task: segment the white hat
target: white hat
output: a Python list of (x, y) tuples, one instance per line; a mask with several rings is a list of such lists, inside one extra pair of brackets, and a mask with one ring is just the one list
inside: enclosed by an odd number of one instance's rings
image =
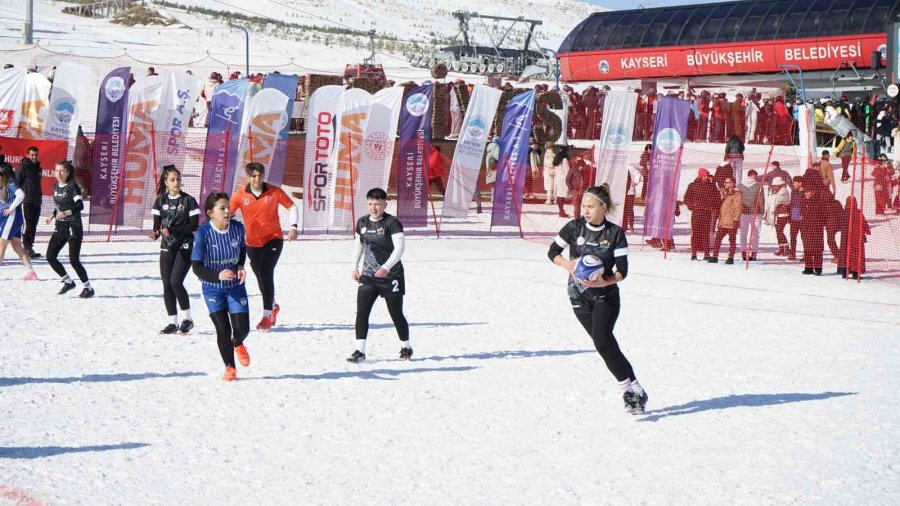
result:
[(772, 180), (771, 185), (784, 185), (785, 183), (782, 177), (781, 176), (777, 176)]

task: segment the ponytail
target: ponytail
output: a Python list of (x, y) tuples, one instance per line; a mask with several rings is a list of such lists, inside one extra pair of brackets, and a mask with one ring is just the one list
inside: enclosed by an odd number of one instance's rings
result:
[(590, 187), (586, 190), (586, 194), (589, 194), (607, 206), (607, 212), (611, 212), (615, 209), (616, 205), (611, 198), (608, 184), (604, 183), (603, 185)]

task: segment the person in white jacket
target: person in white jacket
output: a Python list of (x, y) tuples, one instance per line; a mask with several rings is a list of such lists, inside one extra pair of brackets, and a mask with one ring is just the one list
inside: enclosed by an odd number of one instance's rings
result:
[(556, 201), (559, 216), (569, 218), (564, 209), (564, 204), (568, 201), (569, 190), (566, 180), (569, 172), (569, 154), (567, 146), (556, 146), (554, 149), (554, 157), (552, 161), (552, 165), (554, 173), (554, 179), (553, 186), (555, 187)]
[(546, 192), (546, 197), (545, 204), (552, 205), (556, 202), (555, 174), (553, 166), (554, 152), (554, 146), (553, 142), (549, 141), (545, 143), (543, 170), (543, 176), (544, 188)]
[(642, 170), (641, 165), (637, 164), (628, 166), (628, 175), (624, 211), (622, 223), (622, 227), (623, 231), (635, 231), (635, 227), (634, 222), (635, 218), (634, 213), (634, 207), (637, 190), (635, 189), (642, 187), (643, 181)]
[(784, 230), (789, 222), (790, 214), (790, 206), (791, 196), (789, 191), (783, 178), (777, 175), (772, 181), (768, 189), (768, 194), (765, 200), (765, 211), (764, 216), (765, 220), (768, 225), (774, 226), (778, 243), (778, 249), (775, 254), (777, 256), (787, 256), (790, 251), (788, 240)]

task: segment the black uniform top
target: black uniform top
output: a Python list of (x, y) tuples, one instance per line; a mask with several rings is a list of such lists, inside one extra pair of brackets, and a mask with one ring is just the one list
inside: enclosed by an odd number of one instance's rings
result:
[[(577, 218), (567, 223), (561, 230), (550, 247), (548, 254), (551, 261), (568, 246), (569, 250), (569, 259), (573, 261), (586, 254), (595, 255), (603, 262), (603, 278), (611, 277), (617, 272), (621, 274), (623, 278), (627, 275), (627, 242), (625, 234), (620, 227), (608, 221), (598, 226), (591, 225), (583, 218)], [(599, 298), (618, 290), (617, 283), (601, 288), (589, 288), (579, 283), (570, 275), (568, 282), (568, 294), (571, 299), (594, 298)]]
[(28, 158), (23, 158), (18, 169), (16, 178), (19, 186), (24, 191), (25, 195), (24, 203), (41, 206), (42, 191), (41, 182), (42, 174), (42, 170), (39, 163), (34, 163)]
[[(81, 217), (80, 213), (84, 208), (80, 188), (73, 180), (61, 186), (58, 182), (53, 184), (53, 198), (55, 206), (53, 215), (56, 219), (57, 227), (62, 223), (81, 225)], [(71, 215), (63, 217), (59, 214), (64, 211), (72, 211)]]
[[(403, 233), (403, 225), (398, 219), (388, 213), (384, 213), (381, 219), (376, 221), (367, 216), (359, 218), (356, 225), (356, 231), (360, 237), (360, 241), (363, 246), (363, 268), (360, 275), (374, 277), (375, 273), (389, 258), (394, 250), (392, 235)], [(402, 262), (398, 261), (390, 270), (388, 276), (392, 278), (400, 278), (403, 274)]]
[(161, 228), (167, 228), (170, 234), (166, 237), (160, 237), (162, 251), (175, 251), (179, 249), (191, 249), (194, 237), (193, 232), (198, 229), (200, 210), (196, 199), (185, 192), (181, 192), (174, 198), (167, 192), (155, 200), (151, 212), (153, 216), (153, 231), (158, 233)]

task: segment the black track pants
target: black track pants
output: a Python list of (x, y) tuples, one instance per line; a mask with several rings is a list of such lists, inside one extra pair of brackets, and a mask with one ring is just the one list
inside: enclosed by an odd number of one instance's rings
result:
[(82, 241), (82, 237), (66, 237), (59, 233), (54, 233), (51, 237), (47, 248), (46, 257), (47, 262), (51, 267), (59, 276), (63, 277), (67, 275), (66, 270), (58, 259), (58, 254), (67, 242), (69, 246), (69, 262), (77, 274), (80, 280), (84, 283), (88, 281), (87, 273), (80, 260), (80, 252)]
[(272, 310), (275, 297), (274, 271), (281, 254), (284, 240), (280, 239), (275, 239), (270, 241), (260, 248), (247, 247), (247, 256), (249, 257), (251, 268), (255, 275), (262, 297), (264, 310)]
[(216, 329), (218, 347), (225, 366), (235, 367), (234, 348), (241, 345), (249, 333), (250, 324), (249, 319), (249, 313), (228, 313), (227, 310), (222, 310), (209, 315)]
[(188, 272), (191, 268), (191, 249), (180, 249), (173, 252), (165, 251), (161, 252), (159, 261), (161, 278), (163, 283), (165, 307), (169, 316), (177, 315), (176, 300), (182, 311), (190, 308), (190, 302), (188, 294), (184, 286), (184, 281)]
[(597, 350), (605, 362), (607, 367), (619, 382), (629, 379), (636, 380), (635, 375), (631, 365), (620, 349), (613, 333), (614, 328), (620, 309), (620, 301), (618, 292), (614, 292), (592, 302), (577, 301), (572, 303), (579, 305), (573, 309), (577, 318), (591, 337)]
[[(363, 284), (359, 286), (357, 300), (357, 312), (355, 328), (356, 334), (356, 339), (366, 339), (369, 327), (369, 320), (370, 314), (375, 302), (379, 296), (376, 286)], [(388, 310), (397, 331), (400, 341), (405, 342), (409, 340), (409, 328), (408, 323), (403, 313), (403, 295), (397, 295), (384, 298)]]

